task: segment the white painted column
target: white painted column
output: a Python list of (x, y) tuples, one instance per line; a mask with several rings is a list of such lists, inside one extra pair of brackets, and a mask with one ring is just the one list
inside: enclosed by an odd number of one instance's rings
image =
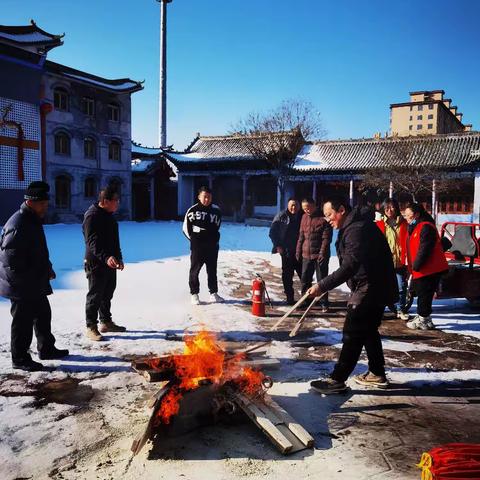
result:
[(472, 222), (476, 223), (480, 223), (480, 172), (475, 172), (474, 177), (474, 200), (472, 216)]
[(181, 216), (183, 212), (182, 207), (183, 203), (184, 181), (183, 175), (179, 172), (178, 171), (177, 178), (177, 216)]
[(150, 179), (150, 218), (151, 220), (155, 220), (155, 178), (153, 175)]
[(350, 206), (353, 207), (354, 199), (354, 181), (352, 178), (349, 183), (349, 196)]
[(436, 222), (437, 219), (437, 210), (436, 187), (436, 182), (434, 178), (432, 181), (432, 216)]
[(390, 181), (389, 186), (389, 198), (393, 198), (393, 182)]

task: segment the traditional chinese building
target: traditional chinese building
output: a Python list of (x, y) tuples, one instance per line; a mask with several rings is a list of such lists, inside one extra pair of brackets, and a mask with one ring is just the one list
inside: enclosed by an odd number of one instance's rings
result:
[[(250, 217), (272, 218), (275, 212), (285, 207), (286, 201), (291, 195), (299, 199), (311, 195), (320, 203), (333, 194), (348, 196), (353, 204), (359, 200), (362, 180), (366, 173), (392, 167), (392, 158), (401, 156), (401, 166), (406, 167), (424, 167), (439, 170), (457, 186), (461, 183), (462, 189), (452, 188), (451, 192), (436, 193), (432, 185), (432, 194), (418, 199), (432, 212), (432, 204), (436, 210), (439, 223), (453, 216), (464, 221), (480, 221), (480, 132), (466, 132), (457, 134), (420, 136), (405, 138), (392, 137), (351, 140), (304, 142), (303, 147), (292, 160), (291, 166), (281, 174), (259, 158), (252, 155), (249, 140), (241, 136), (197, 137), (184, 152), (164, 152), (165, 156), (178, 166), (178, 214), (182, 215), (195, 200), (197, 189), (204, 184), (209, 185), (213, 190), (215, 200), (229, 218), (236, 220), (243, 220)], [(389, 192), (390, 187), (387, 181), (383, 191), (404, 199), (397, 191)]]
[(150, 148), (133, 143), (132, 146), (132, 216), (134, 220), (142, 221), (145, 220), (158, 220), (173, 219), (177, 217), (177, 167), (169, 160), (165, 156), (162, 149)]
[[(47, 60), (49, 51), (63, 44), (63, 36), (51, 34), (42, 30), (33, 21), (28, 26), (0, 26), (0, 105), (3, 120), (0, 124), (0, 199), (6, 199), (0, 211), (1, 222), (19, 206), (24, 188), (32, 180), (43, 179), (51, 185), (51, 202), (49, 221), (79, 222), (87, 207), (97, 196), (99, 188), (113, 182), (121, 193), (121, 205), (119, 213), (122, 218), (131, 218), (131, 94), (143, 88), (141, 83), (126, 78), (110, 80)], [(21, 123), (23, 132), (13, 126), (13, 122)]]

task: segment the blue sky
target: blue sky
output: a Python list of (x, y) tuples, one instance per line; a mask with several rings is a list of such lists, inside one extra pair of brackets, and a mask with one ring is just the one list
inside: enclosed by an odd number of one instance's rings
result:
[[(464, 121), (480, 129), (480, 31), (478, 24), (480, 1), (474, 0), (292, 0), (174, 0), (168, 7), (168, 142), (183, 149), (198, 132), (207, 135), (225, 134), (241, 118), (251, 111), (262, 111), (274, 107), (287, 98), (302, 98), (313, 102), (321, 113), (328, 138), (355, 138), (372, 136), (376, 131), (387, 132), (390, 103), (407, 101), (410, 90), (443, 89), (464, 114)], [(159, 4), (154, 0), (0, 0), (0, 24), (27, 24), (32, 17), (40, 27), (52, 33), (66, 33), (64, 45), (50, 52), (49, 59), (92, 73), (110, 78), (128, 77), (145, 81), (145, 90), (132, 96), (132, 137), (147, 146), (157, 145), (159, 37)]]

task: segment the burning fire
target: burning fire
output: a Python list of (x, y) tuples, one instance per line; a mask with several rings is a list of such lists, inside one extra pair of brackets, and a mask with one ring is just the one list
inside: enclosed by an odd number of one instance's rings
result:
[(244, 354), (229, 355), (219, 346), (215, 334), (205, 331), (201, 331), (194, 335), (187, 335), (183, 338), (185, 343), (183, 355), (172, 355), (167, 363), (162, 359), (152, 359), (148, 361), (151, 367), (158, 370), (167, 369), (172, 370), (174, 376), (178, 381), (163, 398), (157, 419), (161, 423), (168, 424), (173, 416), (179, 412), (179, 403), (185, 392), (199, 387), (204, 382), (222, 385), (228, 382), (232, 382), (240, 392), (253, 396), (262, 390), (262, 382), (265, 377), (262, 373), (242, 365)]

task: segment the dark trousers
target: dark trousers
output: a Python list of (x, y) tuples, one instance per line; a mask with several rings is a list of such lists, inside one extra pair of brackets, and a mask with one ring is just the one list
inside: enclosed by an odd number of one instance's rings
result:
[(208, 288), (210, 293), (218, 293), (217, 275), (218, 245), (214, 245), (192, 246), (190, 259), (191, 263), (189, 275), (189, 285), (191, 294), (198, 294), (200, 290), (199, 277), (200, 270), (205, 263), (206, 267), (208, 280)]
[(88, 292), (86, 298), (86, 321), (87, 327), (97, 327), (98, 319), (103, 323), (108, 322), (112, 320), (111, 309), (111, 302), (116, 286), (116, 270), (105, 266), (97, 266), (93, 268), (85, 266), (85, 269), (88, 281)]
[[(311, 260), (303, 259), (302, 264), (302, 273), (301, 278), (302, 290), (302, 294), (305, 294), (312, 285), (313, 276), (315, 272), (317, 282), (329, 275), (328, 274), (328, 270), (329, 258), (319, 261), (315, 259)], [(328, 305), (328, 293), (326, 293), (320, 301), (320, 304), (324, 305)]]
[(381, 339), (378, 330), (382, 319), (385, 306), (376, 304), (361, 304), (359, 305), (349, 305), (348, 308), (343, 330), (343, 344), (339, 359), (337, 362), (331, 375), (334, 380), (344, 382), (353, 371), (360, 357), (363, 347), (365, 347), (368, 360), (369, 371), (376, 375), (382, 376), (385, 375), (385, 364)]
[(284, 253), (281, 257), (282, 261), (282, 280), (284, 289), (287, 299), (292, 299), (293, 301), (294, 296), (293, 281), (294, 273), (296, 272), (300, 280), (302, 276), (302, 266), (300, 262), (296, 259), (294, 255), (288, 253)]
[(432, 303), (435, 292), (438, 288), (441, 276), (441, 272), (427, 276), (418, 278), (413, 281), (413, 287), (417, 296), (417, 314), (423, 317), (427, 317), (431, 315), (432, 311)]
[(47, 295), (37, 299), (31, 300), (11, 300), (11, 313), (12, 317), (11, 334), (11, 353), (13, 363), (22, 363), (31, 360), (29, 350), (32, 340), (34, 329), (37, 340), (37, 348), (38, 352), (47, 352), (54, 349), (55, 339), (51, 332), (51, 310)]

